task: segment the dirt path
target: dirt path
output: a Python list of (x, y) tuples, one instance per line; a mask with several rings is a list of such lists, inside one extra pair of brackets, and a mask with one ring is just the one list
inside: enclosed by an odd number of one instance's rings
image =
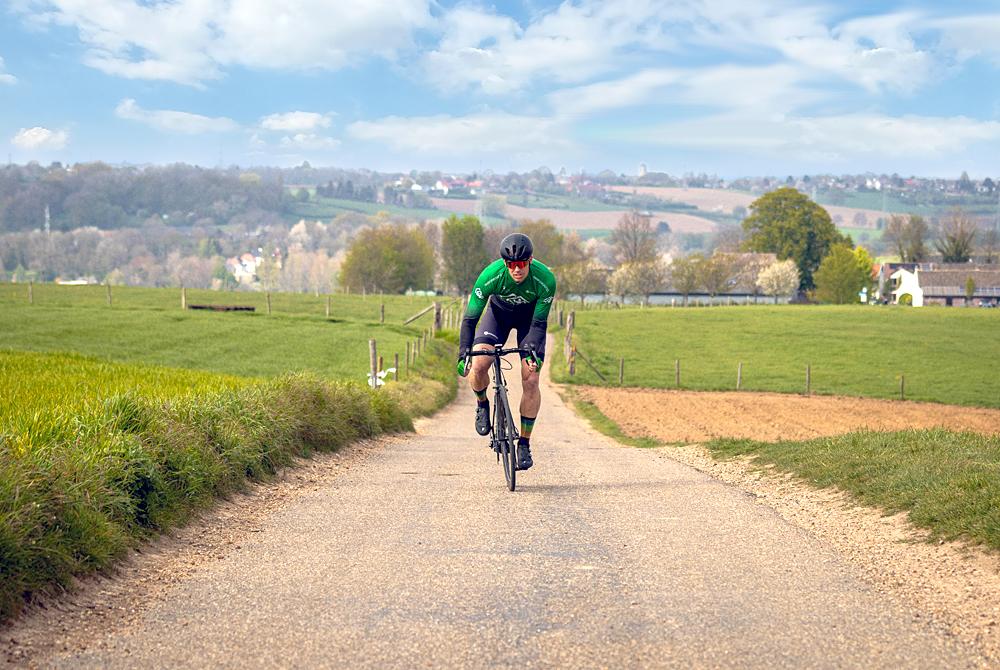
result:
[[(500, 468), (472, 429), (472, 397), (465, 391), (453, 406), (419, 426), (419, 434), (388, 441), (329, 473), (316, 472), (314, 480), (291, 490), (221, 549), (226, 523), (204, 539), (210, 553), (148, 595), (95, 595), (65, 613), (45, 614), (46, 643), (33, 646), (32, 620), (4, 633), (19, 640), (21, 662), (47, 667), (554, 667), (979, 667), (986, 663), (976, 652), (889, 592), (880, 592), (826, 543), (739, 490), (668, 457), (664, 451), (623, 448), (592, 432), (548, 388), (536, 434), (535, 469), (521, 475), (516, 494), (504, 490)], [(73, 626), (89, 603), (130, 614), (106, 616), (108, 624), (80, 634)]]
[(861, 429), (882, 430), (897, 430), (940, 427), (1000, 435), (1000, 410), (942, 405), (934, 403), (904, 402), (860, 398), (741, 392), (696, 392), (650, 389), (616, 389), (596, 387), (575, 387), (582, 399), (592, 402), (607, 416), (620, 425), (627, 434), (656, 438), (669, 443), (697, 443), (720, 437), (755, 439), (765, 441), (810, 439), (815, 437), (837, 435)]

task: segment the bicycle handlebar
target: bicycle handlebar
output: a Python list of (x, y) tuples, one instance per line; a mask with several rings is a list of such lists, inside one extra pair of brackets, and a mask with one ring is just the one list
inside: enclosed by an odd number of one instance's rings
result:
[(468, 352), (468, 356), (502, 356), (515, 353), (524, 353), (537, 358), (536, 350), (524, 348), (510, 348), (506, 349), (500, 348), (495, 348), (492, 350), (475, 350)]

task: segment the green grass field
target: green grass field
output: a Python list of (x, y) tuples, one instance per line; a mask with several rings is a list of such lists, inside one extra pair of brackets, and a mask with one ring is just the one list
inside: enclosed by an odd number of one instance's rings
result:
[[(1000, 408), (1000, 381), (993, 362), (1000, 358), (1000, 312), (993, 310), (948, 308), (901, 308), (854, 306), (755, 306), (700, 308), (628, 308), (620, 310), (578, 310), (575, 340), (579, 349), (615, 385), (620, 357), (625, 357), (625, 385), (672, 389), (675, 379), (675, 360), (680, 359), (682, 388), (704, 390), (734, 390), (739, 362), (743, 362), (743, 390), (804, 392), (807, 365), (811, 366), (811, 389), (813, 393), (892, 398), (899, 396), (900, 375), (904, 375), (906, 399)], [(579, 359), (576, 377), (569, 378), (559, 355), (552, 372), (559, 381), (598, 385), (600, 379)]]
[[(429, 326), (429, 315), (406, 327), (401, 322), (430, 303), (429, 298), (333, 296), (332, 319), (325, 318), (325, 297), (273, 294), (271, 316), (263, 312), (264, 295), (188, 291), (189, 303), (255, 304), (262, 310), (254, 314), (181, 311), (179, 290), (115, 288), (109, 308), (104, 287), (34, 286), (34, 304), (27, 304), (27, 285), (0, 285), (0, 567), (0, 620), (18, 611), (27, 596), (70, 584), (71, 577), (111, 564), (126, 548), (183, 519), (218, 496), (240, 488), (248, 478), (265, 477), (297, 456), (336, 448), (355, 439), (411, 428), (411, 416), (432, 412), (455, 395), (452, 332), (430, 342), (407, 374), (376, 393), (366, 387), (370, 338), (375, 338), (388, 367)], [(379, 324), (379, 305), (386, 304), (386, 324)]]

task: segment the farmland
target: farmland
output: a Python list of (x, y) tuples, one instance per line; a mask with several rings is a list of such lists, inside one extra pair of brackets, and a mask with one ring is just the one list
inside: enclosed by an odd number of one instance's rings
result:
[[(375, 338), (389, 362), (420, 335), (430, 316), (404, 328), (401, 321), (429, 303), (428, 298), (341, 296), (331, 299), (331, 318), (325, 318), (325, 301), (314, 297), (272, 295), (272, 313), (224, 313), (180, 310), (178, 290), (114, 288), (111, 307), (104, 287), (32, 286), (33, 304), (28, 304), (26, 286), (2, 285), (0, 295), (0, 559), (6, 574), (0, 589), (0, 619), (18, 610), (26, 596), (67, 585), (73, 576), (109, 565), (129, 546), (184, 519), (219, 496), (242, 487), (246, 479), (266, 477), (297, 456), (334, 449), (353, 440), (409, 428), (411, 415), (433, 411), (454, 395), (450, 344), (432, 340), (401, 380), (376, 393), (365, 388), (369, 338)], [(189, 300), (259, 303), (263, 295), (190, 292)], [(384, 302), (387, 323), (380, 323), (379, 313)]]
[[(616, 382), (620, 357), (624, 359), (626, 386), (669, 388), (675, 387), (675, 361), (681, 361), (681, 388), (704, 390), (735, 390), (738, 365), (742, 363), (742, 390), (804, 392), (808, 365), (812, 393), (898, 398), (902, 374), (906, 399), (972, 406), (1000, 407), (1000, 381), (986, 362), (1000, 357), (1000, 340), (996, 336), (1000, 315), (994, 310), (963, 310), (817, 306), (797, 307), (744, 306), (707, 308), (665, 308), (577, 311), (575, 341), (580, 351), (608, 378)], [(570, 379), (560, 362), (554, 370), (558, 380), (584, 384), (601, 383), (591, 369), (578, 359), (576, 376)]]

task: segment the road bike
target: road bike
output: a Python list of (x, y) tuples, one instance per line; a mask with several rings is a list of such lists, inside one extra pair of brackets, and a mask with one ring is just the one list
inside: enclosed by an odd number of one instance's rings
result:
[(471, 351), (468, 356), (490, 356), (494, 358), (492, 365), (495, 392), (490, 446), (496, 452), (498, 461), (502, 462), (505, 477), (508, 489), (514, 492), (516, 485), (517, 459), (516, 450), (519, 436), (517, 427), (514, 422), (510, 408), (506, 381), (502, 371), (513, 369), (513, 365), (505, 368), (502, 364), (504, 356), (510, 354), (527, 354), (535, 357), (534, 351), (522, 348), (502, 348), (498, 347), (490, 351)]

